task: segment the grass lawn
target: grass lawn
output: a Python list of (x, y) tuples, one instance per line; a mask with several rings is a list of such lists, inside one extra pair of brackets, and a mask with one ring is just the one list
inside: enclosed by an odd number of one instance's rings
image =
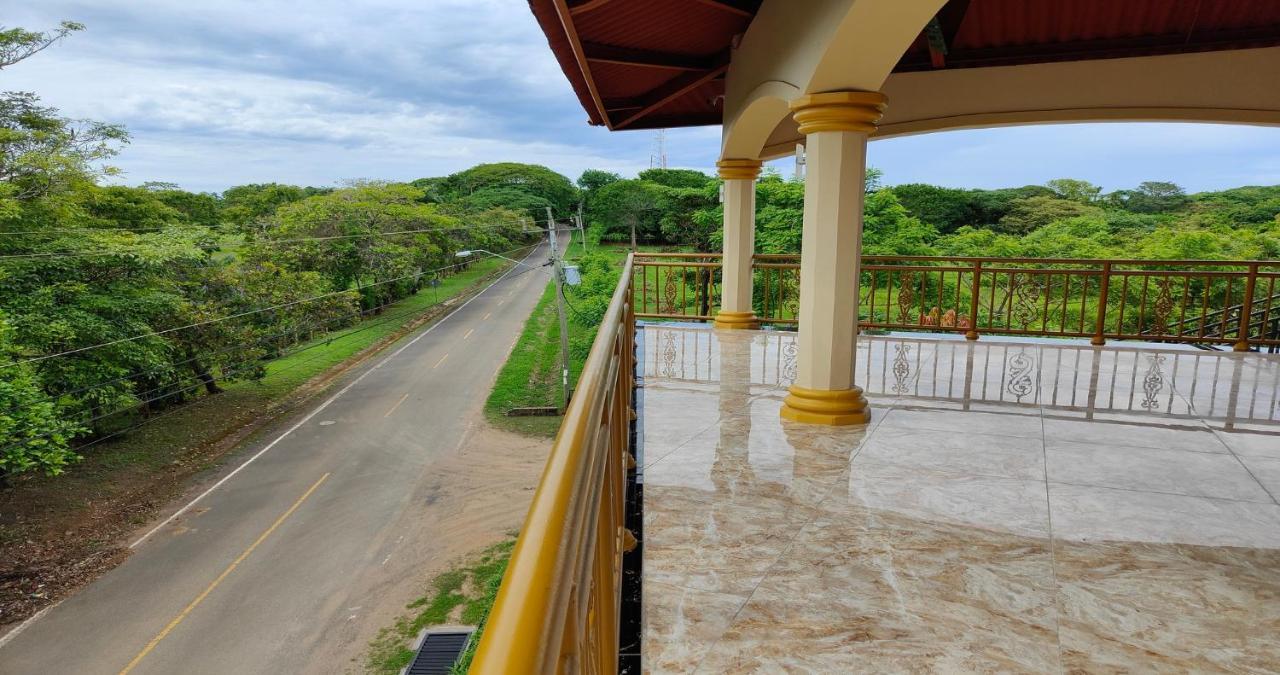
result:
[(445, 624), (475, 625), (479, 627), (468, 648), (450, 672), (463, 675), (469, 667), (486, 619), (506, 569), (515, 539), (508, 539), (486, 549), (472, 560), (440, 574), (432, 582), (431, 592), (408, 605), (409, 613), (399, 618), (394, 626), (382, 629), (370, 644), (366, 657), (367, 672), (394, 675), (411, 662), (414, 653), (410, 648), (419, 631), (429, 626)]
[[(486, 417), (495, 427), (532, 436), (553, 437), (559, 427), (561, 416), (509, 417), (506, 411), (520, 407), (559, 406), (561, 393), (559, 381), (560, 333), (556, 307), (554, 282), (549, 282), (527, 321), (521, 334), (506, 363), (499, 374), (485, 406)], [(575, 382), (583, 361), (571, 357), (571, 382)], [(570, 323), (571, 332), (578, 327)]]
[[(516, 345), (498, 376), (485, 407), (486, 417), (495, 427), (531, 436), (552, 438), (558, 432), (561, 416), (529, 417), (507, 417), (507, 411), (519, 407), (560, 406), (559, 355), (560, 335), (553, 282), (549, 282), (538, 304), (532, 312)], [(606, 252), (621, 265), (629, 252), (629, 248), (592, 245), (590, 253)], [(570, 355), (570, 382), (576, 383), (586, 358)], [(582, 245), (576, 241), (568, 248), (566, 259), (570, 263), (582, 254)], [(571, 337), (578, 338), (582, 328), (570, 320)]]

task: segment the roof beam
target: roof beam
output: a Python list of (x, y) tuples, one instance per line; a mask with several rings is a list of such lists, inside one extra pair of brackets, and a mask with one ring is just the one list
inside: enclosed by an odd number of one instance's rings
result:
[(605, 125), (609, 124), (610, 119), (606, 111), (601, 97), (583, 52), (581, 43), (566, 0), (553, 0), (556, 14), (559, 19), (582, 76), (586, 84), (597, 112), (598, 117)]
[(701, 4), (731, 13), (744, 17), (753, 17), (758, 10), (759, 3), (748, 0), (695, 0)]
[[(1068, 61), (1149, 56), (1229, 49), (1241, 49), (1280, 46), (1280, 29), (1273, 27), (1198, 32), (1194, 39), (1188, 43), (1184, 33), (1018, 46), (959, 50), (951, 48), (947, 56), (948, 68), (965, 68), (1003, 66)], [(932, 68), (931, 63), (917, 56), (901, 60), (894, 72), (928, 71)]]
[(578, 0), (568, 4), (568, 9), (571, 15), (574, 16), (593, 10), (610, 2), (610, 0)]
[(674, 53), (636, 49), (583, 41), (582, 46), (584, 54), (589, 61), (645, 67), (694, 71), (706, 70), (714, 66), (711, 60), (703, 57)]
[(729, 67), (729, 53), (727, 50), (715, 58), (714, 66), (708, 70), (685, 72), (635, 99), (640, 109), (630, 114), (617, 124), (613, 125), (612, 129), (622, 129), (667, 103), (701, 85), (723, 75)]

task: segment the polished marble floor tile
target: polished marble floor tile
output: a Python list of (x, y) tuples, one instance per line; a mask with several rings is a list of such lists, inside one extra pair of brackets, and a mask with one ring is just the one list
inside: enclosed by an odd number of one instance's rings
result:
[(1273, 503), (1255, 503), (1128, 490), (1051, 483), (1048, 488), (1053, 522), (1053, 535), (1056, 540), (1083, 542), (1121, 541), (1280, 549), (1280, 506)]
[(1258, 433), (1219, 431), (1218, 438), (1234, 452), (1242, 456), (1263, 457), (1280, 460), (1280, 429), (1275, 429), (1267, 432)]
[(746, 602), (747, 596), (710, 592), (669, 585), (655, 580), (646, 580), (643, 591), (644, 622), (646, 638), (642, 652), (645, 673), (689, 673), (695, 670)]
[(795, 367), (795, 336), (777, 332), (719, 332), (687, 328), (665, 337), (662, 328), (646, 328), (646, 349), (662, 363), (645, 363), (645, 664), (647, 672), (766, 673), (1277, 672), (1280, 666), (1280, 491), (1280, 357), (1170, 349), (941, 340), (868, 335), (859, 341), (857, 379), (871, 402), (872, 422), (864, 427), (829, 428), (781, 420), (777, 412)]
[(1049, 480), (1054, 482), (1267, 503), (1273, 503), (1271, 496), (1238, 459), (1232, 454), (1209, 453), (1128, 446), (1116, 446), (1058, 441), (1049, 441), (1047, 451)]
[(775, 504), (756, 505), (749, 502), (709, 502), (691, 498), (679, 488), (646, 487), (645, 538), (644, 559), (645, 579), (698, 590), (735, 594), (749, 593), (792, 541), (802, 526), (816, 515), (816, 508), (795, 503), (784, 510), (777, 509)]
[(843, 509), (810, 524), (760, 585), (703, 662), (700, 672), (987, 672), (1004, 671), (1041, 672), (1055, 669), (1057, 659), (1056, 622), (1051, 558), (1047, 540), (937, 524), (890, 512), (849, 521)]
[(1273, 499), (1280, 500), (1280, 457), (1239, 455), (1239, 459), (1252, 475), (1267, 491)]
[(1087, 543), (1056, 541), (1054, 549), (1063, 661), (1066, 672), (1275, 672), (1280, 663), (1280, 550), (1127, 542)]
[(853, 462), (847, 491), (834, 489), (823, 505), (831, 508), (845, 506), (863, 507), (856, 514), (892, 513), (928, 522), (963, 525), (979, 529), (1036, 537), (1049, 537), (1049, 518), (1045, 482), (1041, 481), (946, 472), (888, 464), (859, 457)]
[(863, 447), (858, 456), (860, 460), (871, 460), (905, 467), (1032, 480), (1043, 480), (1045, 475), (1044, 447), (1040, 438), (918, 429), (908, 429), (895, 426), (881, 429)]
[(956, 433), (979, 433), (1042, 438), (1044, 433), (1040, 410), (1033, 408), (1029, 410), (1018, 408), (999, 413), (963, 410), (924, 409), (903, 403), (887, 414), (883, 423), (884, 427), (910, 430), (925, 429)]
[(1101, 415), (1093, 419), (1069, 419), (1055, 415), (1047, 415), (1044, 420), (1044, 434), (1048, 442), (1061, 441), (1183, 450), (1211, 453), (1227, 453), (1227, 448), (1208, 427), (1198, 420), (1179, 419), (1149, 416), (1125, 415)]

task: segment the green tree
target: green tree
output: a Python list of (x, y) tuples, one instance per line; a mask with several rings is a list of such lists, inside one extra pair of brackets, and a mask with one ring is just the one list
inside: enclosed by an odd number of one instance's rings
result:
[(588, 194), (605, 186), (622, 179), (619, 174), (596, 169), (586, 169), (581, 175), (576, 183), (581, 190)]
[(867, 195), (864, 207), (863, 254), (868, 255), (936, 255), (936, 250), (930, 245), (938, 236), (936, 229), (910, 214), (900, 202), (892, 189), (886, 188)]
[(1049, 180), (1045, 185), (1060, 198), (1085, 204), (1090, 204), (1098, 200), (1101, 192), (1101, 188), (1083, 180), (1064, 178)]
[(706, 185), (708, 181), (712, 180), (710, 176), (698, 171), (685, 169), (672, 169), (652, 168), (640, 172), (637, 178), (671, 188), (700, 188)]
[(980, 224), (978, 210), (975, 206), (971, 191), (954, 188), (949, 188), (917, 183), (892, 186), (892, 189), (908, 212), (919, 219), (936, 227), (940, 232), (947, 233), (954, 232), (963, 226)]
[(263, 229), (280, 207), (300, 201), (310, 196), (308, 189), (297, 186), (274, 183), (250, 184), (231, 187), (221, 194), (222, 218), (227, 222), (242, 229), (251, 231)]
[[(6, 369), (0, 377), (0, 444), (0, 485), (8, 475), (35, 470), (51, 475), (60, 473), (66, 465), (79, 458), (68, 445), (73, 437), (84, 429), (64, 418), (57, 404), (42, 391), (30, 368), (25, 365)], [(12, 331), (0, 312), (0, 356), (11, 359), (18, 355), (10, 339)]]
[(785, 181), (777, 173), (764, 174), (757, 183), (756, 247), (759, 252), (771, 254), (799, 253), (801, 244), (803, 217), (804, 185), (803, 181)]
[(610, 241), (630, 241), (634, 249), (638, 241), (655, 241), (660, 239), (661, 233), (660, 221), (662, 216), (660, 208), (663, 196), (663, 187), (647, 181), (626, 179), (611, 183), (599, 189), (594, 197), (591, 215), (593, 226), (600, 228), (602, 239)]
[(935, 246), (941, 255), (962, 257), (1026, 257), (1021, 241), (1018, 237), (996, 232), (990, 229), (965, 226), (948, 235), (943, 236), (936, 240)]
[(1058, 197), (1037, 196), (1013, 201), (1008, 211), (999, 221), (996, 227), (998, 231), (1013, 234), (1026, 234), (1056, 221), (1086, 215), (1101, 216), (1101, 209)]
[[(484, 190), (499, 188), (515, 189), (541, 199), (551, 206), (558, 217), (564, 217), (577, 209), (578, 190), (567, 178), (543, 166), (506, 162), (479, 165), (451, 175), (440, 186), (441, 200), (448, 201), (462, 199)], [(545, 212), (532, 211), (527, 214), (537, 220), (545, 219)]]
[(21, 28), (0, 29), (0, 69), (13, 65), (42, 51), (74, 32), (83, 31), (86, 27), (81, 23), (70, 21), (62, 21), (57, 29), (46, 32), (29, 31)]
[(1138, 185), (1136, 190), (1120, 190), (1108, 195), (1108, 200), (1116, 206), (1137, 213), (1166, 213), (1182, 209), (1190, 203), (1190, 199), (1181, 187), (1171, 182), (1153, 181), (1146, 181)]

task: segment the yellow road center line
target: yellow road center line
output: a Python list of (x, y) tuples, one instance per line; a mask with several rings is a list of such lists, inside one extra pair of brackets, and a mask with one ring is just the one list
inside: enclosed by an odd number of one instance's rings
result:
[(402, 397), (384, 414), (384, 418), (389, 416), (402, 404), (406, 401), (410, 393), (407, 393)]
[(433, 369), (438, 368), (447, 358), (449, 354), (447, 352), (434, 366), (433, 364)]
[(120, 671), (120, 675), (125, 675), (131, 671), (166, 637), (261, 544), (289, 517), (297, 510), (300, 505), (332, 474), (326, 473), (305, 492), (265, 531), (246, 549), (207, 587), (188, 605)]
[(491, 314), (492, 313), (488, 313), (483, 317), (482, 322), (483, 320), (487, 320), (490, 318)]
[(474, 332), (474, 328), (470, 329), (469, 329), (462, 339), (465, 340), (469, 338), (472, 334)]

